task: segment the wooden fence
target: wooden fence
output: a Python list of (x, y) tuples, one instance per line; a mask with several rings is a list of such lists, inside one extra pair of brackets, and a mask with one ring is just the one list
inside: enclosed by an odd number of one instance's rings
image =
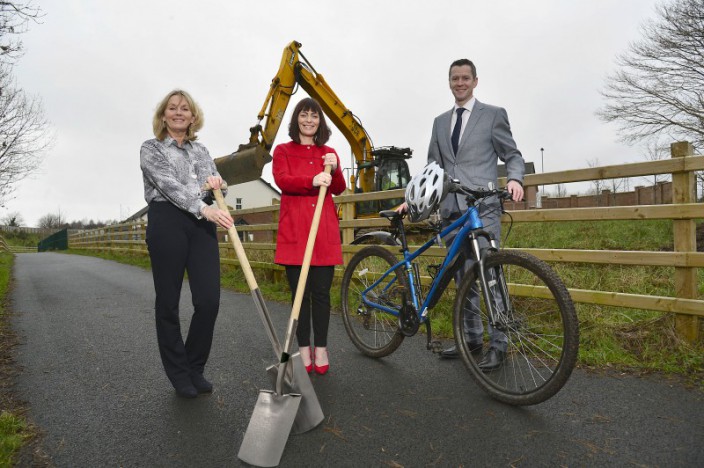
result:
[[(691, 342), (697, 341), (701, 333), (701, 319), (704, 315), (704, 301), (698, 292), (697, 269), (704, 267), (704, 254), (696, 249), (695, 220), (704, 218), (704, 203), (696, 203), (695, 184), (695, 171), (704, 170), (704, 156), (694, 155), (692, 145), (686, 142), (678, 142), (671, 146), (671, 159), (529, 175), (525, 179), (525, 186), (545, 185), (664, 174), (672, 174), (673, 200), (672, 205), (643, 205), (633, 206), (519, 210), (510, 212), (514, 223), (534, 222), (667, 219), (673, 221), (673, 251), (604, 251), (561, 249), (522, 249), (546, 261), (594, 264), (658, 266), (674, 267), (675, 292), (673, 297), (655, 296), (570, 288), (573, 301), (581, 303), (675, 313), (678, 334)], [(146, 253), (145, 238), (146, 222), (134, 222), (69, 235), (69, 248), (76, 249), (124, 251)], [(388, 228), (388, 221), (382, 218), (353, 219), (353, 203), (403, 197), (403, 190), (337, 196), (334, 201), (341, 206), (342, 217), (340, 223), (345, 261), (364, 246), (351, 245), (356, 230)], [(272, 213), (272, 223), (238, 226), (238, 232), (245, 234), (258, 231), (270, 231), (276, 238), (278, 205), (233, 211), (233, 216), (239, 217), (255, 213)], [(276, 243), (244, 242), (252, 267), (280, 271), (282, 268), (267, 261), (252, 261), (264, 257), (272, 258)], [(222, 263), (237, 264), (234, 252), (229, 243), (221, 242)], [(446, 249), (434, 246), (425, 254), (432, 257), (444, 257)]]

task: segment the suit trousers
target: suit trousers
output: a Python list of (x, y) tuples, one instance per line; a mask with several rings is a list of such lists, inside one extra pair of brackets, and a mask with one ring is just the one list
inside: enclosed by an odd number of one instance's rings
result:
[[(465, 304), (464, 325), (467, 332), (467, 341), (471, 348), (483, 345), (483, 326), (480, 313), (480, 291), (476, 282), (471, 289), (469, 302)], [(498, 246), (500, 242), (501, 228), (500, 219), (501, 215), (499, 206), (480, 206), (480, 217), (484, 226), (484, 230), (492, 234), (496, 240)], [(471, 270), (476, 261), (470, 239), (466, 238), (462, 242), (461, 248), (466, 260), (455, 276), (455, 282), (458, 289), (465, 274)], [(506, 352), (508, 339), (504, 333), (489, 326), (488, 332), (490, 339), (490, 347)], [(458, 231), (454, 231), (445, 237), (445, 241), (447, 248), (451, 245)], [(489, 243), (485, 238), (479, 237), (479, 249), (483, 250), (489, 247)], [(444, 220), (444, 227), (448, 226), (455, 219), (460, 215), (456, 215)]]
[[(190, 375), (202, 374), (210, 353), (215, 323), (219, 311), (220, 293), (220, 275), (219, 252), (215, 225), (204, 219), (198, 219), (168, 202), (152, 202), (149, 206), (147, 232), (147, 243), (151, 261), (155, 293), (155, 315), (158, 346), (165, 372), (174, 386), (190, 383)], [(182, 336), (179, 314), (180, 296), (185, 272), (187, 272), (194, 310), (185, 342)]]
[[(314, 336), (314, 346), (319, 347), (326, 347), (331, 308), (330, 299), (330, 290), (334, 275), (334, 266), (311, 266), (309, 271), (301, 307), (296, 333), (299, 348), (310, 346), (311, 320)], [(292, 301), (295, 301), (295, 295), (302, 267), (287, 265), (286, 272), (291, 291)]]

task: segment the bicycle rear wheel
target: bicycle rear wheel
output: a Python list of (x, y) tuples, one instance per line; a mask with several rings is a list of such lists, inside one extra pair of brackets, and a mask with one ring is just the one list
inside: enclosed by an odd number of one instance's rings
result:
[[(565, 286), (549, 265), (533, 256), (519, 251), (503, 250), (486, 255), (484, 269), (489, 287), (488, 296), (498, 311), (499, 320), (495, 327), (491, 327), (482, 284), (478, 277), (478, 267), (467, 273), (462, 281), (456, 297), (454, 315), (454, 330), (456, 343), (466, 367), (478, 385), (496, 399), (512, 405), (530, 405), (542, 402), (556, 394), (568, 380), (577, 359), (579, 337), (578, 322), (573, 303)], [(487, 352), (490, 347), (505, 348), (501, 365), (491, 370), (479, 368), (480, 358), (473, 358), (470, 350), (480, 344)]]
[(397, 263), (395, 256), (382, 246), (369, 246), (355, 254), (346, 268), (343, 277), (341, 287), (341, 297), (344, 327), (349, 337), (355, 346), (365, 355), (376, 358), (389, 355), (398, 348), (404, 338), (399, 329), (397, 315), (384, 310), (380, 307), (388, 308), (398, 314), (402, 309), (407, 288), (407, 281), (402, 268), (398, 268), (389, 274), (373, 288), (366, 293), (367, 303), (363, 301), (363, 292), (373, 284), (388, 270)]

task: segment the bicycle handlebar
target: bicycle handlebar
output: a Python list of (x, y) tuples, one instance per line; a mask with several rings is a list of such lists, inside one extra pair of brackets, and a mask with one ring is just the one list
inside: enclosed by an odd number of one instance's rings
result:
[(461, 184), (456, 178), (449, 181), (449, 193), (462, 193), (476, 200), (487, 198), (494, 195), (498, 196), (499, 199), (511, 199), (511, 194), (505, 189), (478, 190), (470, 188)]

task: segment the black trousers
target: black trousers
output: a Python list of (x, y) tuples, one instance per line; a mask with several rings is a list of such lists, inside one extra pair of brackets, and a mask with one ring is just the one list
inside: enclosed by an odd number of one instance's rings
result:
[[(311, 320), (313, 331), (315, 347), (326, 347), (330, 315), (330, 290), (334, 275), (334, 266), (311, 266), (309, 271), (300, 312), (296, 333), (297, 340), (300, 347), (310, 346)], [(286, 272), (291, 291), (292, 303), (295, 299), (295, 295), (302, 267), (286, 265)]]
[[(190, 383), (190, 374), (202, 373), (210, 352), (215, 322), (219, 311), (220, 293), (220, 275), (219, 252), (215, 225), (204, 219), (199, 220), (168, 202), (152, 202), (149, 206), (147, 232), (147, 242), (151, 263), (156, 296), (155, 305), (156, 331), (160, 354), (166, 374), (174, 386)], [(194, 310), (185, 342), (182, 336), (179, 317), (179, 301), (185, 272), (187, 272)]]

